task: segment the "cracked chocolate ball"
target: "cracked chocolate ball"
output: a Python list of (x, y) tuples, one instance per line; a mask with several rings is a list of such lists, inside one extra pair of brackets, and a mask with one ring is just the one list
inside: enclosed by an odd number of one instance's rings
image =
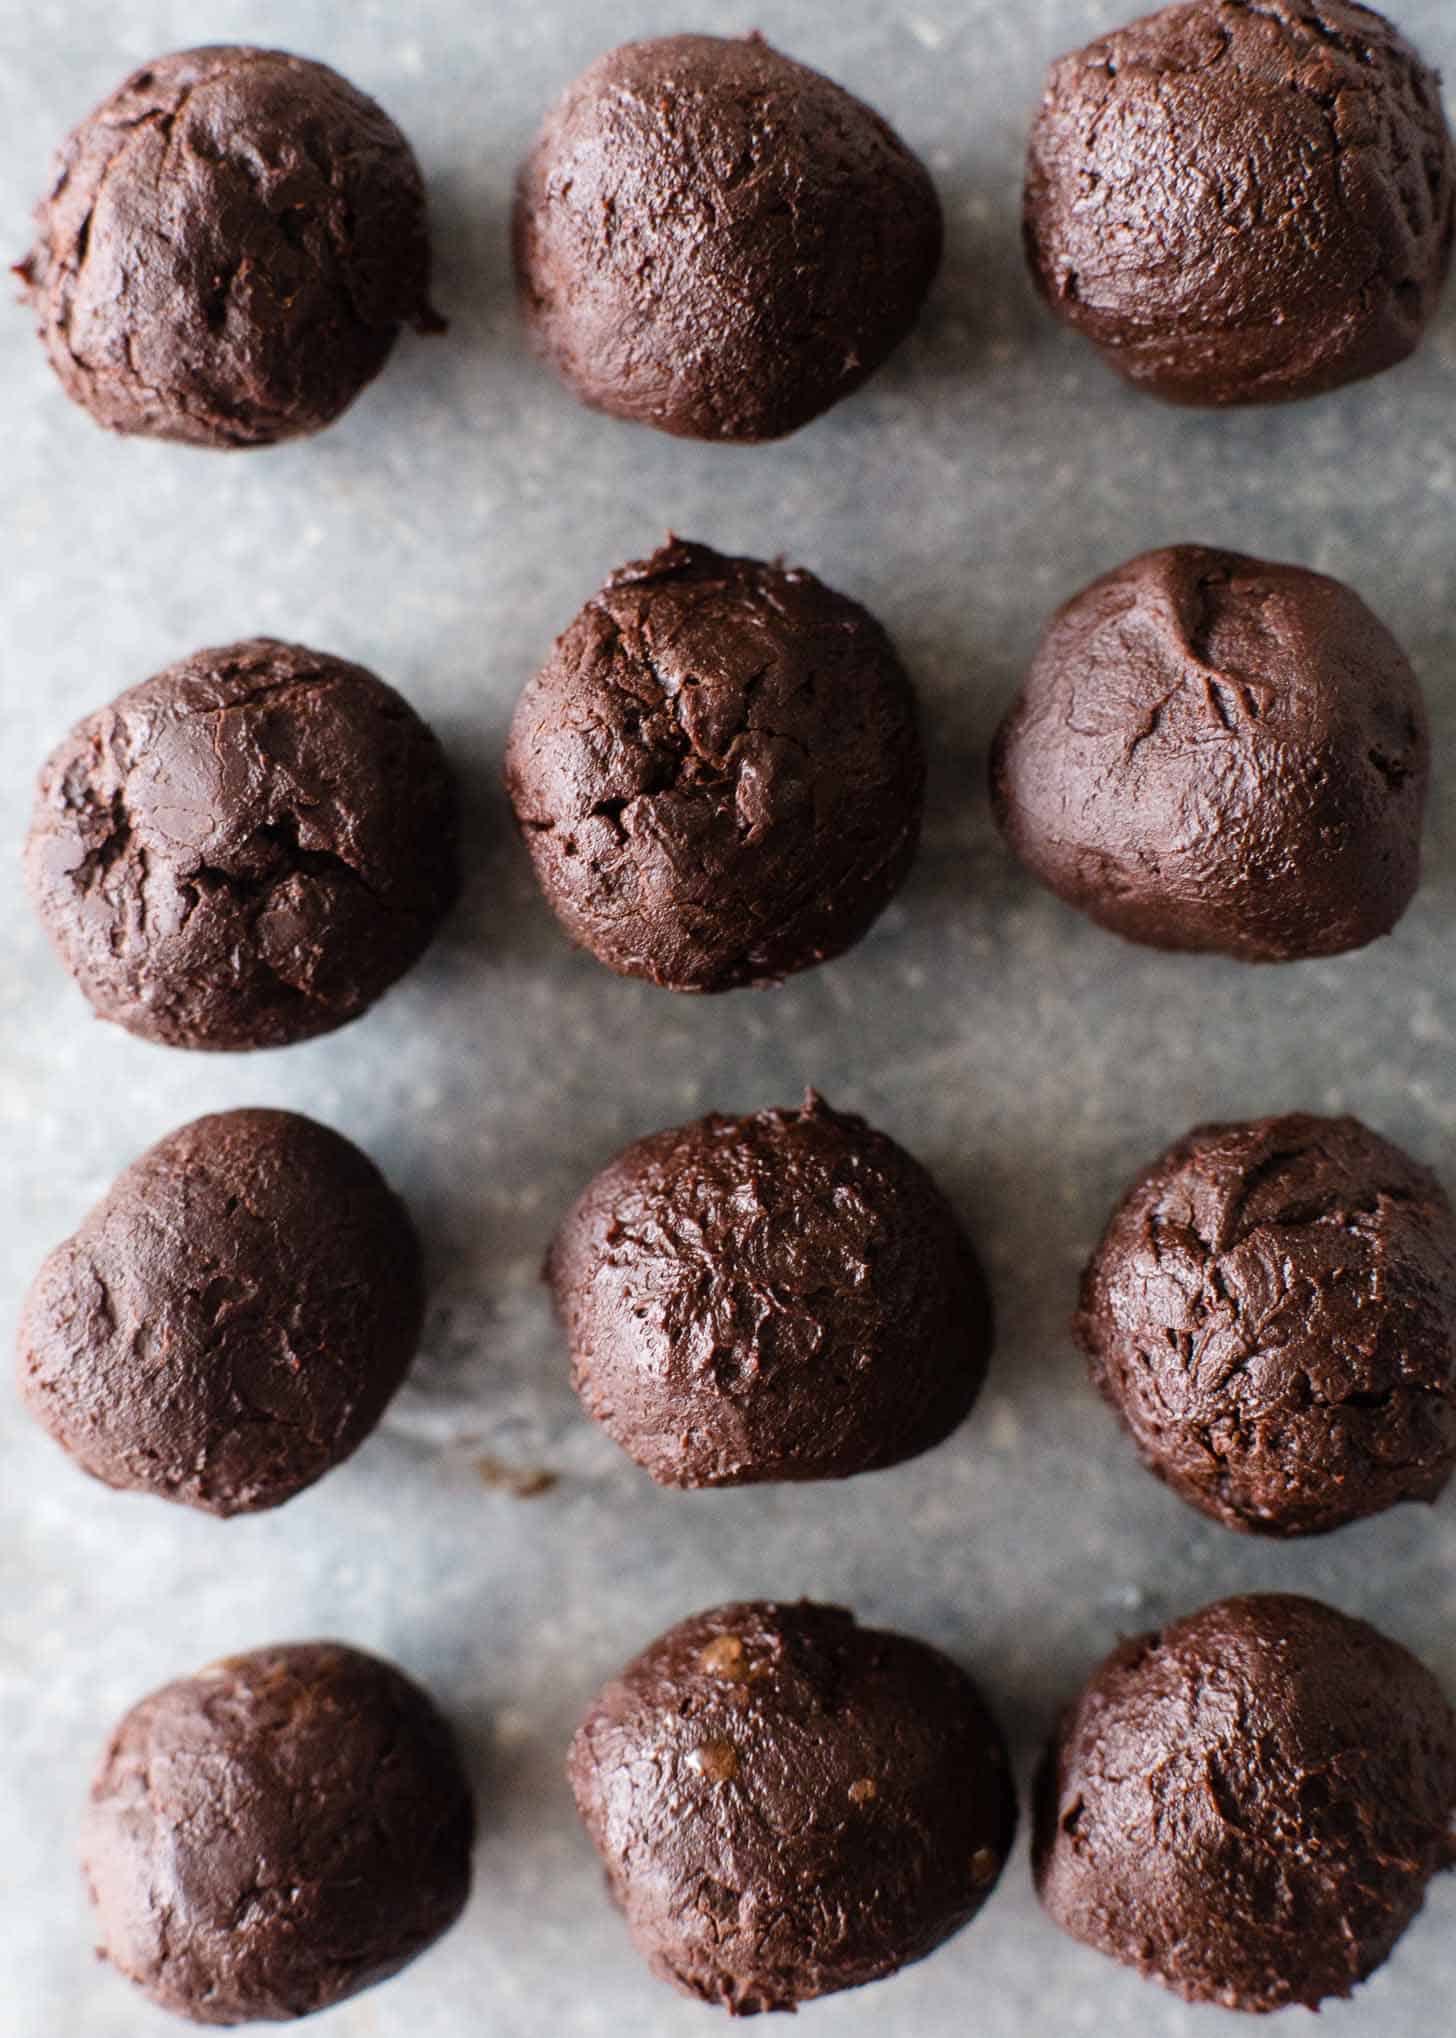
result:
[(99, 1920), (102, 1956), (164, 2009), (202, 2024), (221, 2026), (307, 2016), (387, 1979), (419, 1955), (455, 1921), (468, 1898), (474, 1822), (473, 1796), (451, 1730), (427, 1694), (391, 1664), (335, 1642), (268, 1647), (222, 1661), (153, 1693), (126, 1713), (112, 1735), (93, 1783), (84, 1834), (84, 1871)]
[(382, 368), (403, 325), (440, 329), (428, 301), (430, 251), (422, 178), (407, 141), (380, 108), (327, 67), (276, 51), (216, 45), (167, 55), (136, 71), (72, 134), (59, 153), (49, 194), (39, 209), (37, 245), (19, 267), (52, 365), (70, 397), (110, 430), (221, 448), (265, 445), (317, 430), (335, 419)]
[(48, 1256), (25, 1299), (18, 1339), (19, 1389), (31, 1412), (84, 1471), (113, 1488), (150, 1493), (223, 1517), (278, 1506), (349, 1456), (375, 1426), (413, 1359), (423, 1320), (424, 1294), (419, 1243), (407, 1212), (366, 1155), (339, 1134), (296, 1113), (246, 1108), (199, 1119), (157, 1143), (121, 1174), (74, 1234)]
[(1346, 1996), (1385, 1961), (1422, 1905), (1431, 1876), (1456, 1862), (1456, 1719), (1432, 1676), (1412, 1655), (1372, 1627), (1309, 1599), (1269, 1594), (1230, 1599), (1118, 1647), (1063, 1716), (1036, 1786), (1033, 1867), (1042, 1903), (1065, 1932), (1189, 2000), (1257, 2014)]
[(1116, 934), (1153, 947), (1224, 954), (1248, 962), (1284, 962), (1352, 951), (1392, 931), (1418, 889), (1430, 746), (1421, 688), (1400, 645), (1349, 587), (1308, 570), (1194, 545), (1142, 554), (1081, 591), (1055, 615), (992, 750), (991, 783), (997, 821), (1018, 857), (1055, 894)]
[(1413, 353), (1435, 311), (1456, 237), (1456, 163), (1437, 76), (1384, 17), (1349, 0), (1198, 0), (1165, 8), (1052, 65), (1031, 140), (1025, 196), (1025, 236), (1032, 272), (1051, 308), (1133, 384), (1176, 403), (1217, 406), (1304, 398), (1385, 370)]
[(454, 897), (457, 882), (455, 800), (443, 754), (431, 731), (398, 693), (358, 666), (302, 647), (260, 639), (199, 652), (131, 690), (73, 728), (42, 771), (26, 855), (30, 895), (63, 961), (99, 1015), (144, 1038), (187, 1048), (230, 1050), (280, 1046), (325, 1033), (357, 1017), (420, 958)]
[(583, 403), (680, 436), (742, 443), (793, 433), (859, 387), (910, 333), (939, 265), (943, 235), (939, 203), (924, 167), (876, 113), (831, 81), (779, 54), (761, 39), (679, 35), (624, 45), (599, 59), (566, 92), (549, 115), (518, 181), (514, 237), (520, 300), (535, 346)]
[(1408, 1500), (1434, 1501), (1456, 1470), (1456, 1214), (1433, 1174), (1356, 1120), (1295, 1115), (1197, 1128), (1140, 1175), (1121, 1203), (1084, 1275), (1077, 1329), (1095, 1381), (1127, 1427), (1145, 1463), (1183, 1498), (1230, 1527), (1281, 1537), (1323, 1532)]
[(996, 1882), (1014, 1838), (1017, 1810), (1004, 1741), (973, 1682), (941, 1652), (902, 1635), (859, 1627), (844, 1609), (804, 1603), (728, 1605), (671, 1628), (599, 1693), (574, 1740), (568, 1771), (579, 1809), (635, 1942), (654, 1972), (683, 1992), (740, 2014), (792, 2009), (814, 1998), (886, 1977), (932, 1951), (976, 1915)]
[(919, 841), (925, 768), (912, 687), (882, 627), (863, 609), (802, 570), (724, 556), (705, 546), (674, 541), (646, 561), (621, 568), (584, 608), (520, 698), (505, 760), (507, 789), (545, 897), (572, 939), (614, 970), (679, 991), (714, 992), (770, 983), (838, 955), (860, 939), (903, 884)]
[(546, 1268), (571, 1346), (574, 1383), (589, 1413), (660, 1484), (693, 1488), (844, 1477), (902, 1462), (944, 1440), (970, 1412), (985, 1377), (992, 1336), (991, 1304), (978, 1261), (953, 1211), (926, 1171), (900, 1146), (856, 1116), (838, 1113), (812, 1092), (801, 1110), (767, 1110), (741, 1119), (717, 1115), (637, 1141), (593, 1179), (559, 1229)]

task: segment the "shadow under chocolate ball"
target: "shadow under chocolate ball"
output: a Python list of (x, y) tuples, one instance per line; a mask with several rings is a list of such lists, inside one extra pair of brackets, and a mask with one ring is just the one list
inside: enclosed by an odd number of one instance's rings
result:
[(637, 1141), (593, 1179), (559, 1229), (546, 1268), (571, 1346), (574, 1383), (589, 1413), (660, 1484), (692, 1488), (845, 1477), (903, 1462), (943, 1441), (971, 1411), (985, 1377), (992, 1336), (991, 1304), (977, 1259), (952, 1209), (926, 1171), (895, 1141), (811, 1094), (802, 1109), (708, 1118)]
[(418, 960), (438, 929), (457, 889), (457, 817), (453, 786), (437, 739), (402, 696), (359, 666), (304, 647), (257, 639), (196, 654), (124, 694), (73, 728), (42, 771), (26, 852), (29, 892), (62, 960), (99, 1015), (146, 1039), (192, 1049), (233, 1050), (281, 1046), (326, 1033), (356, 1018)]
[(999, 1878), (1014, 1838), (1018, 1812), (1004, 1740), (971, 1679), (934, 1647), (892, 1632), (862, 1627), (842, 1608), (802, 1602), (730, 1604), (686, 1620), (660, 1637), (599, 1692), (573, 1742), (568, 1770), (577, 1805), (636, 1944), (655, 1972), (682, 1992), (742, 2015), (794, 2009), (807, 2001), (884, 1978), (932, 1951), (976, 1916)]
[(518, 181), (514, 235), (522, 311), (538, 349), (585, 404), (682, 436), (743, 443), (777, 438), (800, 428), (856, 389), (911, 331), (939, 264), (943, 237), (940, 206), (925, 168), (876, 113), (830, 80), (771, 49), (760, 37), (680, 35), (627, 44), (604, 55), (570, 87), (549, 114)]
[(430, 254), (423, 183), (409, 144), (381, 108), (324, 65), (272, 50), (212, 45), (163, 56), (135, 72), (73, 132), (58, 156), (51, 191), (39, 208), (37, 245), (20, 267), (51, 363), (71, 398), (111, 430), (221, 448), (260, 446), (318, 430), (336, 418), (382, 368), (403, 325), (440, 328), (428, 302)]
[(199, 2024), (225, 2026), (310, 2016), (397, 1973), (451, 1926), (468, 1897), (474, 1814), (471, 1789), (451, 1729), (426, 1693), (391, 1664), (336, 1642), (314, 1642), (264, 1648), (224, 1660), (150, 1694), (117, 1723), (92, 1784), (82, 1859), (106, 1960), (162, 2008)]
[(295, 1113), (245, 1108), (202, 1118), (163, 1139), (126, 1169), (73, 1235), (49, 1254), (25, 1300), (18, 1337), (19, 1390), (30, 1411), (84, 1470), (111, 1487), (153, 1494), (224, 1517), (279, 1506), (352, 1453), (375, 1426), (413, 1359), (425, 1310), (420, 1248), (409, 1214), (366, 1155), (336, 1132)]
[(583, 609), (524, 692), (514, 716), (506, 758), (506, 785), (543, 893), (570, 936), (612, 969), (679, 991), (714, 992), (771, 983), (840, 954), (862, 937), (902, 885), (919, 843), (925, 769), (912, 686), (884, 630), (861, 606), (826, 587), (814, 575), (674, 540), (648, 560), (621, 568)]
[(997, 821), (1018, 857), (1058, 896), (1125, 938), (1163, 949), (1219, 953), (1250, 962), (1285, 962), (1352, 951), (1391, 931), (1413, 899), (1419, 878), (1430, 747), (1422, 692), (1402, 648), (1354, 591), (1325, 575), (1215, 549), (1185, 544), (1138, 556), (1081, 591), (1055, 615), (992, 748), (991, 787)]

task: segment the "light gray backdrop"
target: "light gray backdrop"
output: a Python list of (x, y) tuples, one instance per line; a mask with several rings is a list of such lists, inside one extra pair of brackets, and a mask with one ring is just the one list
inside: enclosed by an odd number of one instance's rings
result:
[[(0, 303), (0, 816), (0, 1305), (8, 1326), (35, 1265), (140, 1148), (200, 1111), (255, 1102), (303, 1107), (362, 1141), (411, 1199), (430, 1240), (436, 1307), (416, 1381), (356, 1460), (279, 1513), (226, 1525), (88, 1483), (0, 1392), (0, 2022), (14, 2038), (140, 2038), (176, 2028), (93, 1958), (73, 1836), (91, 1762), (113, 1716), (159, 1681), (246, 1646), (325, 1631), (389, 1652), (427, 1680), (467, 1734), (484, 1812), (475, 1898), (461, 1926), (402, 1978), (319, 2021), (339, 2038), (684, 2038), (726, 2028), (646, 1975), (608, 1904), (561, 1779), (564, 1742), (595, 1684), (669, 1621), (730, 1595), (826, 1595), (939, 1642), (974, 1667), (1012, 1733), (1023, 1778), (1053, 1710), (1119, 1635), (1239, 1587), (1305, 1588), (1384, 1623), (1456, 1686), (1454, 1509), (1408, 1510), (1299, 1548), (1266, 1548), (1202, 1521), (1142, 1474), (1089, 1389), (1065, 1331), (1079, 1266), (1127, 1175), (1197, 1119), (1304, 1107), (1355, 1110), (1456, 1179), (1456, 624), (1452, 612), (1456, 303), (1416, 364), (1339, 397), (1269, 415), (1181, 416), (1127, 393), (1033, 302), (1017, 246), (1019, 161), (1044, 62), (1124, 15), (1122, 0), (292, 0), (3, 0), (0, 6), (0, 246), (19, 257), (53, 144), (127, 69), (164, 49), (212, 38), (270, 41), (328, 60), (380, 99), (416, 142), (432, 187), (447, 340), (405, 342), (381, 382), (324, 437), (282, 451), (221, 456), (110, 439), (64, 401), (19, 310)], [(859, 952), (774, 994), (690, 1002), (617, 980), (567, 949), (529, 883), (496, 781), (507, 717), (523, 680), (607, 569), (654, 546), (666, 530), (807, 563), (886, 620), (920, 683), (935, 762), (926, 848), (904, 897)], [(1350, 579), (1407, 642), (1431, 695), (1440, 765), (1423, 895), (1394, 939), (1347, 960), (1265, 972), (1126, 949), (1036, 891), (1008, 860), (987, 818), (983, 753), (1050, 606), (1128, 553), (1188, 538), (1304, 561)], [(375, 665), (437, 724), (471, 803), (469, 896), (433, 957), (374, 1014), (341, 1036), (251, 1060), (170, 1053), (96, 1024), (51, 958), (21, 894), (16, 861), (35, 768), (72, 720), (185, 651), (260, 631), (295, 637)], [(922, 333), (867, 392), (784, 446), (738, 451), (678, 443), (587, 414), (526, 357), (512, 311), (502, 238), (512, 171), (549, 96), (614, 40), (689, 26), (764, 32), (873, 100), (932, 164), (949, 216), (949, 260)], [(917, 1464), (840, 1487), (660, 1495), (578, 1413), (536, 1270), (555, 1218), (581, 1181), (631, 1135), (700, 1111), (793, 1100), (809, 1080), (907, 1141), (955, 1195), (993, 1270), (1002, 1330), (990, 1387), (963, 1433)], [(814, 2033), (1211, 2036), (1236, 2020), (1189, 2009), (1061, 1938), (1033, 1904), (1022, 1845), (982, 1919), (934, 1958), (891, 1982), (804, 2013)], [(1456, 1981), (1454, 1878), (1357, 2003), (1328, 2013), (1330, 2038), (1413, 2038), (1446, 2027)], [(1413, 39), (1456, 68), (1456, 21), (1446, 0), (1401, 0)], [(476, 1460), (557, 1474), (554, 1490), (525, 1501), (483, 1479)]]

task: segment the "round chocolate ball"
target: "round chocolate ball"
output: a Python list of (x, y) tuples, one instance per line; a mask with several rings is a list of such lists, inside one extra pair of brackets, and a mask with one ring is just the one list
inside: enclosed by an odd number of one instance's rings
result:
[(1025, 236), (1032, 271), (1051, 308), (1132, 383), (1170, 401), (1197, 405), (1258, 403), (1309, 396), (1390, 368), (1415, 350), (1437, 306), (1456, 234), (1456, 163), (1437, 76), (1386, 19), (1352, 0), (1198, 0), (1167, 7), (1053, 64), (1031, 139), (1025, 197)]
[(769, 441), (797, 430), (859, 387), (911, 331), (939, 264), (943, 232), (939, 204), (926, 170), (878, 115), (831, 81), (774, 51), (761, 39), (679, 35), (624, 45), (599, 59), (565, 93), (548, 116), (518, 181), (514, 237), (520, 300), (535, 346), (585, 404), (680, 436), (727, 441)]
[(224, 1517), (285, 1502), (350, 1455), (375, 1426), (411, 1362), (421, 1330), (424, 1300), (419, 1244), (407, 1212), (367, 1157), (342, 1136), (300, 1115), (246, 1108), (202, 1118), (161, 1140), (124, 1171), (74, 1234), (47, 1257), (24, 1303), (18, 1341), (20, 1393), (34, 1415), (84, 1470), (113, 1488), (151, 1493)]
[(1197, 1128), (1140, 1175), (1118, 1207), (1085, 1273), (1077, 1329), (1096, 1383), (1124, 1422), (1146, 1464), (1182, 1497), (1232, 1528), (1285, 1537), (1322, 1532), (1409, 1500), (1434, 1501), (1456, 1469), (1456, 1212), (1430, 1172), (1356, 1120), (1296, 1115)]
[(861, 1628), (844, 1609), (803, 1603), (728, 1605), (686, 1620), (663, 1635), (598, 1694), (572, 1744), (569, 1773), (577, 1804), (635, 1942), (655, 1973), (682, 1991), (740, 2014), (793, 2009), (810, 1999), (879, 1979), (928, 1954), (976, 1915), (999, 1876), (1015, 1834), (1016, 1806), (1004, 1741), (973, 1682), (938, 1650), (895, 1633)]
[(1430, 750), (1422, 693), (1404, 652), (1353, 591), (1321, 574), (1203, 547), (1181, 546), (1141, 555), (1084, 589), (1055, 615), (992, 750), (992, 795), (998, 822), (1017, 855), (1050, 890), (1117, 934), (1157, 948), (1221, 953), (1247, 962), (1282, 962), (1349, 952), (1391, 931), (1417, 889)]
[(320, 429), (339, 415), (383, 366), (403, 325), (439, 328), (428, 302), (430, 254), (422, 179), (408, 142), (381, 109), (329, 68), (281, 52), (219, 45), (164, 56), (132, 74), (65, 142), (39, 215), (37, 244), (20, 268), (50, 360), (68, 394), (102, 424), (116, 431), (221, 448), (265, 445)]
[(102, 1956), (164, 2009), (199, 2023), (222, 2026), (306, 2016), (371, 1986), (403, 1968), (454, 1923), (468, 1896), (474, 1823), (472, 1792), (450, 1729), (427, 1694), (391, 1664), (340, 1644), (319, 1642), (266, 1648), (228, 1659), (152, 1693), (123, 1717), (112, 1735), (92, 1787), (84, 1837), (84, 1870), (100, 1924)]
[(1343, 1997), (1384, 1962), (1421, 1906), (1432, 1875), (1456, 1862), (1456, 1719), (1432, 1676), (1411, 1654), (1367, 1624), (1303, 1597), (1261, 1595), (1229, 1599), (1118, 1647), (1066, 1712), (1037, 1782), (1033, 1869), (1042, 1902), (1064, 1931), (1192, 2001), (1256, 2014)]
[(571, 1346), (574, 1383), (589, 1413), (660, 1485), (693, 1488), (845, 1477), (903, 1462), (944, 1440), (968, 1414), (982, 1386), (991, 1345), (991, 1306), (980, 1267), (956, 1216), (926, 1171), (902, 1147), (855, 1116), (836, 1112), (812, 1092), (801, 1110), (766, 1110), (742, 1119), (716, 1115), (636, 1141), (595, 1177), (561, 1225), (546, 1268)]
[(838, 955), (862, 937), (905, 881), (919, 839), (925, 769), (911, 685), (882, 627), (863, 609), (802, 570), (725, 557), (704, 546), (674, 541), (647, 561), (622, 568), (584, 608), (520, 698), (506, 754), (507, 787), (544, 895), (572, 939), (614, 970), (681, 991), (713, 992), (769, 983)]
[(454, 898), (457, 883), (455, 795), (434, 734), (396, 692), (362, 668), (305, 648), (261, 639), (195, 653), (78, 723), (42, 771), (27, 850), (31, 898), (65, 965), (100, 1015), (147, 1039), (181, 1047), (226, 1050), (280, 1046), (327, 1032), (359, 1016), (421, 956)]

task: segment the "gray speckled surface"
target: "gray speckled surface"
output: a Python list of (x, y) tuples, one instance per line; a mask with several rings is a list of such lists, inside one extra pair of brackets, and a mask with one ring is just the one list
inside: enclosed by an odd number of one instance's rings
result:
[[(830, 1595), (942, 1643), (974, 1668), (1012, 1730), (1023, 1777), (1054, 1707), (1122, 1631), (1250, 1585), (1304, 1588), (1380, 1620), (1456, 1686), (1456, 1513), (1406, 1510), (1302, 1548), (1259, 1547), (1197, 1518), (1140, 1472), (1089, 1390), (1064, 1330), (1079, 1265), (1127, 1174), (1197, 1118), (1302, 1107), (1355, 1109), (1456, 1180), (1455, 300), (1422, 358), (1378, 383), (1280, 414), (1174, 415), (1126, 393), (1037, 310), (1019, 267), (1016, 197), (1023, 135), (1044, 60), (1129, 11), (1120, 0), (634, 0), (252, 0), (0, 0), (0, 221), (17, 256), (53, 143), (134, 62), (198, 39), (270, 40), (328, 59), (383, 101), (417, 143), (433, 187), (448, 340), (410, 342), (341, 426), (291, 450), (223, 457), (107, 439), (64, 402), (18, 309), (0, 316), (3, 517), (0, 926), (0, 1291), (10, 1321), (35, 1264), (139, 1148), (198, 1111), (254, 1101), (306, 1107), (361, 1140), (410, 1196), (431, 1239), (437, 1298), (427, 1354), (384, 1430), (349, 1465), (278, 1514), (225, 1525), (92, 1486), (0, 1396), (0, 2031), (8, 2038), (134, 2038), (175, 2029), (93, 1959), (73, 1834), (92, 1759), (112, 1716), (156, 1683), (225, 1651), (323, 1630), (391, 1652), (431, 1683), (469, 1737), (484, 1809), (476, 1895), (463, 1925), (402, 1978), (318, 2021), (319, 2038), (579, 2038), (623, 2031), (672, 2038), (727, 2028), (649, 1980), (610, 1910), (560, 1777), (563, 1743), (594, 1684), (668, 1621), (731, 1594)], [(927, 845), (906, 895), (860, 951), (776, 994), (689, 1003), (615, 980), (562, 946), (509, 836), (496, 765), (517, 688), (606, 569), (653, 546), (668, 524), (724, 546), (800, 558), (883, 616), (919, 680), (936, 759)], [(1396, 937), (1355, 958), (1264, 973), (1126, 950), (1037, 892), (999, 848), (983, 796), (984, 747), (1051, 604), (1130, 552), (1188, 537), (1310, 562), (1352, 580), (1408, 643), (1431, 695), (1440, 769), (1423, 894)], [(469, 897), (433, 958), (347, 1034), (265, 1058), (212, 1058), (151, 1049), (90, 1021), (25, 909), (15, 859), (35, 767), (72, 719), (191, 647), (267, 630), (361, 657), (409, 693), (452, 745), (472, 801)], [(622, 35), (690, 25), (764, 31), (875, 100), (934, 165), (950, 217), (949, 263), (924, 332), (865, 394), (785, 446), (740, 452), (678, 444), (583, 413), (524, 356), (503, 271), (502, 224), (512, 170), (549, 95)], [(1003, 1330), (988, 1394), (964, 1431), (919, 1463), (838, 1488), (659, 1495), (578, 1415), (536, 1269), (555, 1216), (584, 1177), (630, 1135), (702, 1109), (788, 1100), (809, 1080), (905, 1139), (957, 1197), (994, 1273)], [(982, 1920), (933, 1959), (889, 1983), (804, 2013), (825, 2034), (1206, 2034), (1236, 2020), (1186, 2008), (1059, 1937), (1032, 1902), (1022, 1847)], [(1447, 1879), (1385, 1973), (1325, 2020), (1332, 2038), (1421, 2038), (1446, 2024), (1456, 1979), (1456, 1879)], [(1407, 31), (1456, 71), (1450, 0), (1400, 0)], [(554, 1490), (526, 1503), (481, 1482), (475, 1458), (557, 1472)]]

